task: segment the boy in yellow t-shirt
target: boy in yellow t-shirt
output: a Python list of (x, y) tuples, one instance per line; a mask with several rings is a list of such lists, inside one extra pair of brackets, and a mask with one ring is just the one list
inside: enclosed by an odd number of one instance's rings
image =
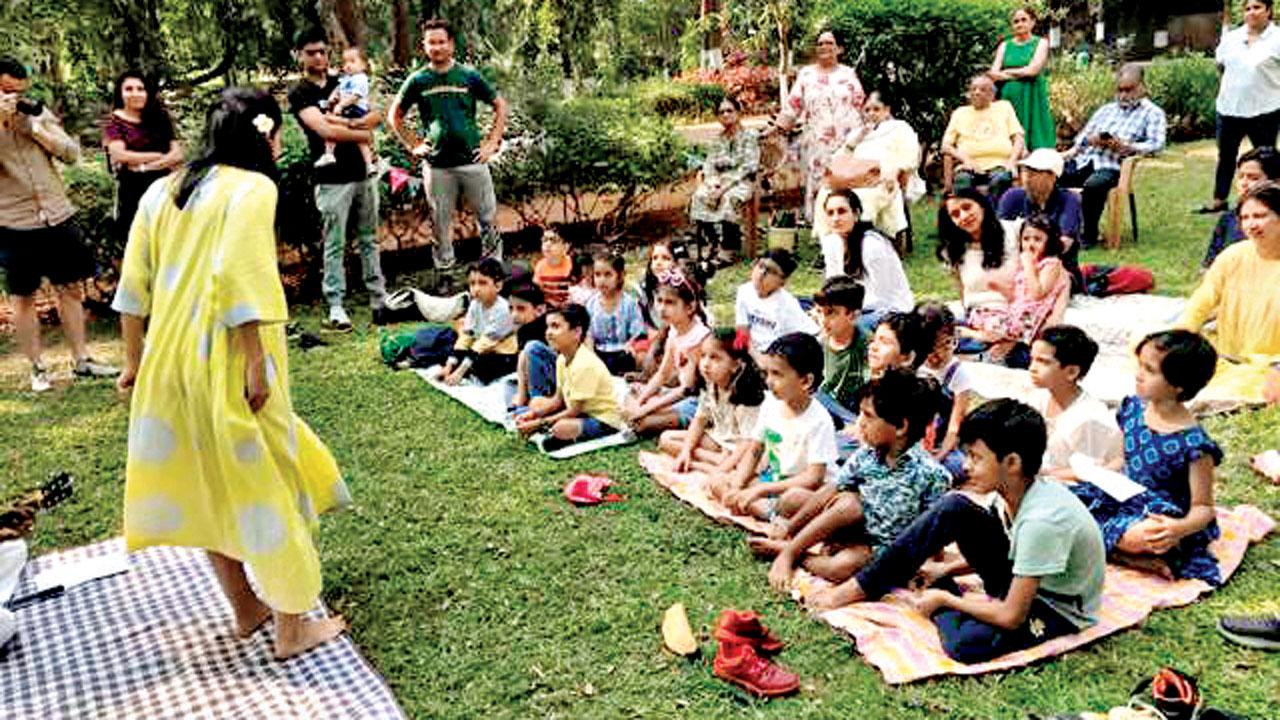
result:
[(971, 79), (968, 92), (969, 104), (954, 110), (944, 133), (942, 151), (954, 160), (953, 191), (970, 187), (987, 188), (990, 196), (997, 198), (1011, 185), (1014, 171), (1024, 151), (1024, 131), (1011, 104), (1006, 100), (995, 101), (995, 88), (992, 80), (984, 75), (978, 75)]
[(552, 397), (532, 398), (528, 411), (516, 417), (516, 430), (526, 435), (542, 429), (549, 429), (549, 437), (543, 442), (543, 449), (549, 451), (577, 442), (603, 437), (617, 432), (624, 425), (617, 404), (613, 378), (604, 364), (585, 341), (591, 318), (581, 305), (570, 304), (562, 308), (549, 311), (546, 316), (548, 344), (556, 351), (556, 394)]

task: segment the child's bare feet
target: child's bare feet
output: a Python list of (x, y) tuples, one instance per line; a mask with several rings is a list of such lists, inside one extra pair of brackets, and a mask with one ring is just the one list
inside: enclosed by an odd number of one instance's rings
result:
[(254, 597), (252, 604), (244, 604), (235, 608), (237, 636), (241, 639), (246, 639), (256, 632), (272, 615), (272, 610)]
[(782, 551), (786, 544), (785, 542), (777, 539), (761, 536), (752, 536), (748, 538), (748, 545), (754, 555), (759, 558), (766, 559), (773, 558)]
[(1115, 552), (1110, 559), (1121, 565), (1154, 574), (1167, 580), (1175, 580), (1173, 573), (1165, 560), (1157, 556), (1147, 555), (1142, 555), (1120, 552)]
[(856, 580), (851, 579), (838, 585), (818, 591), (811, 597), (806, 599), (806, 605), (815, 610), (820, 611), (836, 609), (865, 599), (865, 594)]
[(277, 619), (274, 657), (279, 660), (287, 659), (311, 650), (341, 635), (348, 628), (342, 616), (336, 616), (313, 620), (309, 620), (299, 615), (289, 615), (279, 614)]

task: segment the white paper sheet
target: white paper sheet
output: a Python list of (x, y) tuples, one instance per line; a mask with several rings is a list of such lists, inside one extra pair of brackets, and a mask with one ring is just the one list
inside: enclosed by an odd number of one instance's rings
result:
[(1074, 453), (1069, 459), (1069, 464), (1072, 470), (1080, 480), (1088, 482), (1096, 486), (1119, 502), (1124, 502), (1145, 491), (1145, 487), (1133, 481), (1123, 474), (1100, 466), (1092, 458), (1081, 453)]
[(68, 590), (83, 583), (129, 571), (130, 567), (128, 556), (122, 553), (70, 564), (58, 565), (35, 575), (34, 580), (37, 591), (43, 591), (59, 585)]

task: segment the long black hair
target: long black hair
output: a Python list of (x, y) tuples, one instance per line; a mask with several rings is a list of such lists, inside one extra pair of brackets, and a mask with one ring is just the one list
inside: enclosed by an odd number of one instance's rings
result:
[(852, 190), (843, 188), (831, 191), (824, 202), (823, 210), (825, 213), (825, 204), (833, 198), (842, 198), (848, 203), (852, 211), (859, 215), (859, 219), (853, 226), (848, 234), (843, 237), (845, 247), (843, 274), (855, 279), (862, 280), (865, 275), (865, 268), (863, 260), (862, 243), (867, 232), (877, 233), (873, 224), (862, 218), (863, 207), (859, 198)]
[(953, 268), (959, 266), (969, 245), (973, 238), (953, 222), (947, 210), (947, 201), (953, 199), (969, 200), (978, 204), (984, 213), (979, 239), (983, 254), (982, 267), (989, 269), (1000, 268), (1005, 260), (1005, 245), (1004, 232), (990, 199), (975, 189), (965, 188), (946, 195), (938, 208), (937, 221), (939, 243), (936, 253), (938, 258)]
[[(718, 327), (713, 329), (705, 340), (713, 340), (720, 345), (726, 354), (739, 363), (738, 370), (731, 381), (729, 404), (753, 407), (759, 406), (765, 398), (766, 388), (764, 377), (751, 354), (749, 344), (735, 346), (736, 327)], [(707, 385), (704, 377), (698, 372), (693, 390), (698, 393)]]
[(147, 94), (147, 101), (140, 114), (141, 123), (158, 141), (171, 142), (174, 138), (174, 129), (172, 119), (160, 95), (158, 86), (152, 79), (141, 71), (136, 69), (128, 69), (118, 76), (113, 87), (112, 100), (112, 110), (123, 109), (125, 105), (122, 90), (124, 82), (129, 79), (136, 79), (141, 81)]
[(251, 88), (230, 88), (223, 91), (208, 112), (200, 150), (194, 159), (189, 162), (174, 198), (177, 208), (183, 209), (196, 188), (215, 165), (226, 165), (263, 174), (274, 182), (278, 175), (272, 152), (270, 138), (281, 130), (282, 116), (280, 107), (269, 93)]

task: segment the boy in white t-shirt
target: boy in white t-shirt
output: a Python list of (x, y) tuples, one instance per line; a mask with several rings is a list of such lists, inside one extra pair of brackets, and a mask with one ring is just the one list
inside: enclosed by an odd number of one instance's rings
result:
[(711, 480), (710, 493), (734, 511), (768, 519), (776, 516), (776, 499), (791, 488), (817, 489), (834, 476), (837, 458), (835, 430), (831, 415), (812, 397), (822, 380), (823, 350), (816, 337), (805, 333), (790, 333), (776, 339), (764, 352), (764, 366), (766, 383), (771, 393), (761, 405), (757, 422), (745, 452), (748, 460), (739, 465), (740, 470), (732, 475), (721, 475)]
[[(816, 336), (820, 330), (813, 318), (806, 314), (795, 297), (785, 289), (785, 283), (796, 268), (796, 261), (787, 250), (775, 249), (769, 251), (754, 264), (750, 281), (738, 287), (735, 303), (735, 324), (738, 334), (737, 343), (749, 342), (753, 357), (763, 367), (763, 357), (773, 341), (789, 333), (798, 332)], [(822, 377), (819, 369), (819, 383)]]
[(1114, 414), (1104, 403), (1088, 394), (1078, 383), (1088, 372), (1098, 352), (1098, 345), (1082, 329), (1068, 325), (1059, 325), (1044, 329), (1033, 343), (1029, 371), (1036, 390), (1028, 396), (1027, 403), (1044, 416), (1048, 430), (1048, 438), (1041, 469), (1041, 474), (1072, 483), (1078, 479), (1068, 463), (1072, 454), (1081, 453), (1103, 466), (1120, 469), (1124, 456), (1124, 439)]

